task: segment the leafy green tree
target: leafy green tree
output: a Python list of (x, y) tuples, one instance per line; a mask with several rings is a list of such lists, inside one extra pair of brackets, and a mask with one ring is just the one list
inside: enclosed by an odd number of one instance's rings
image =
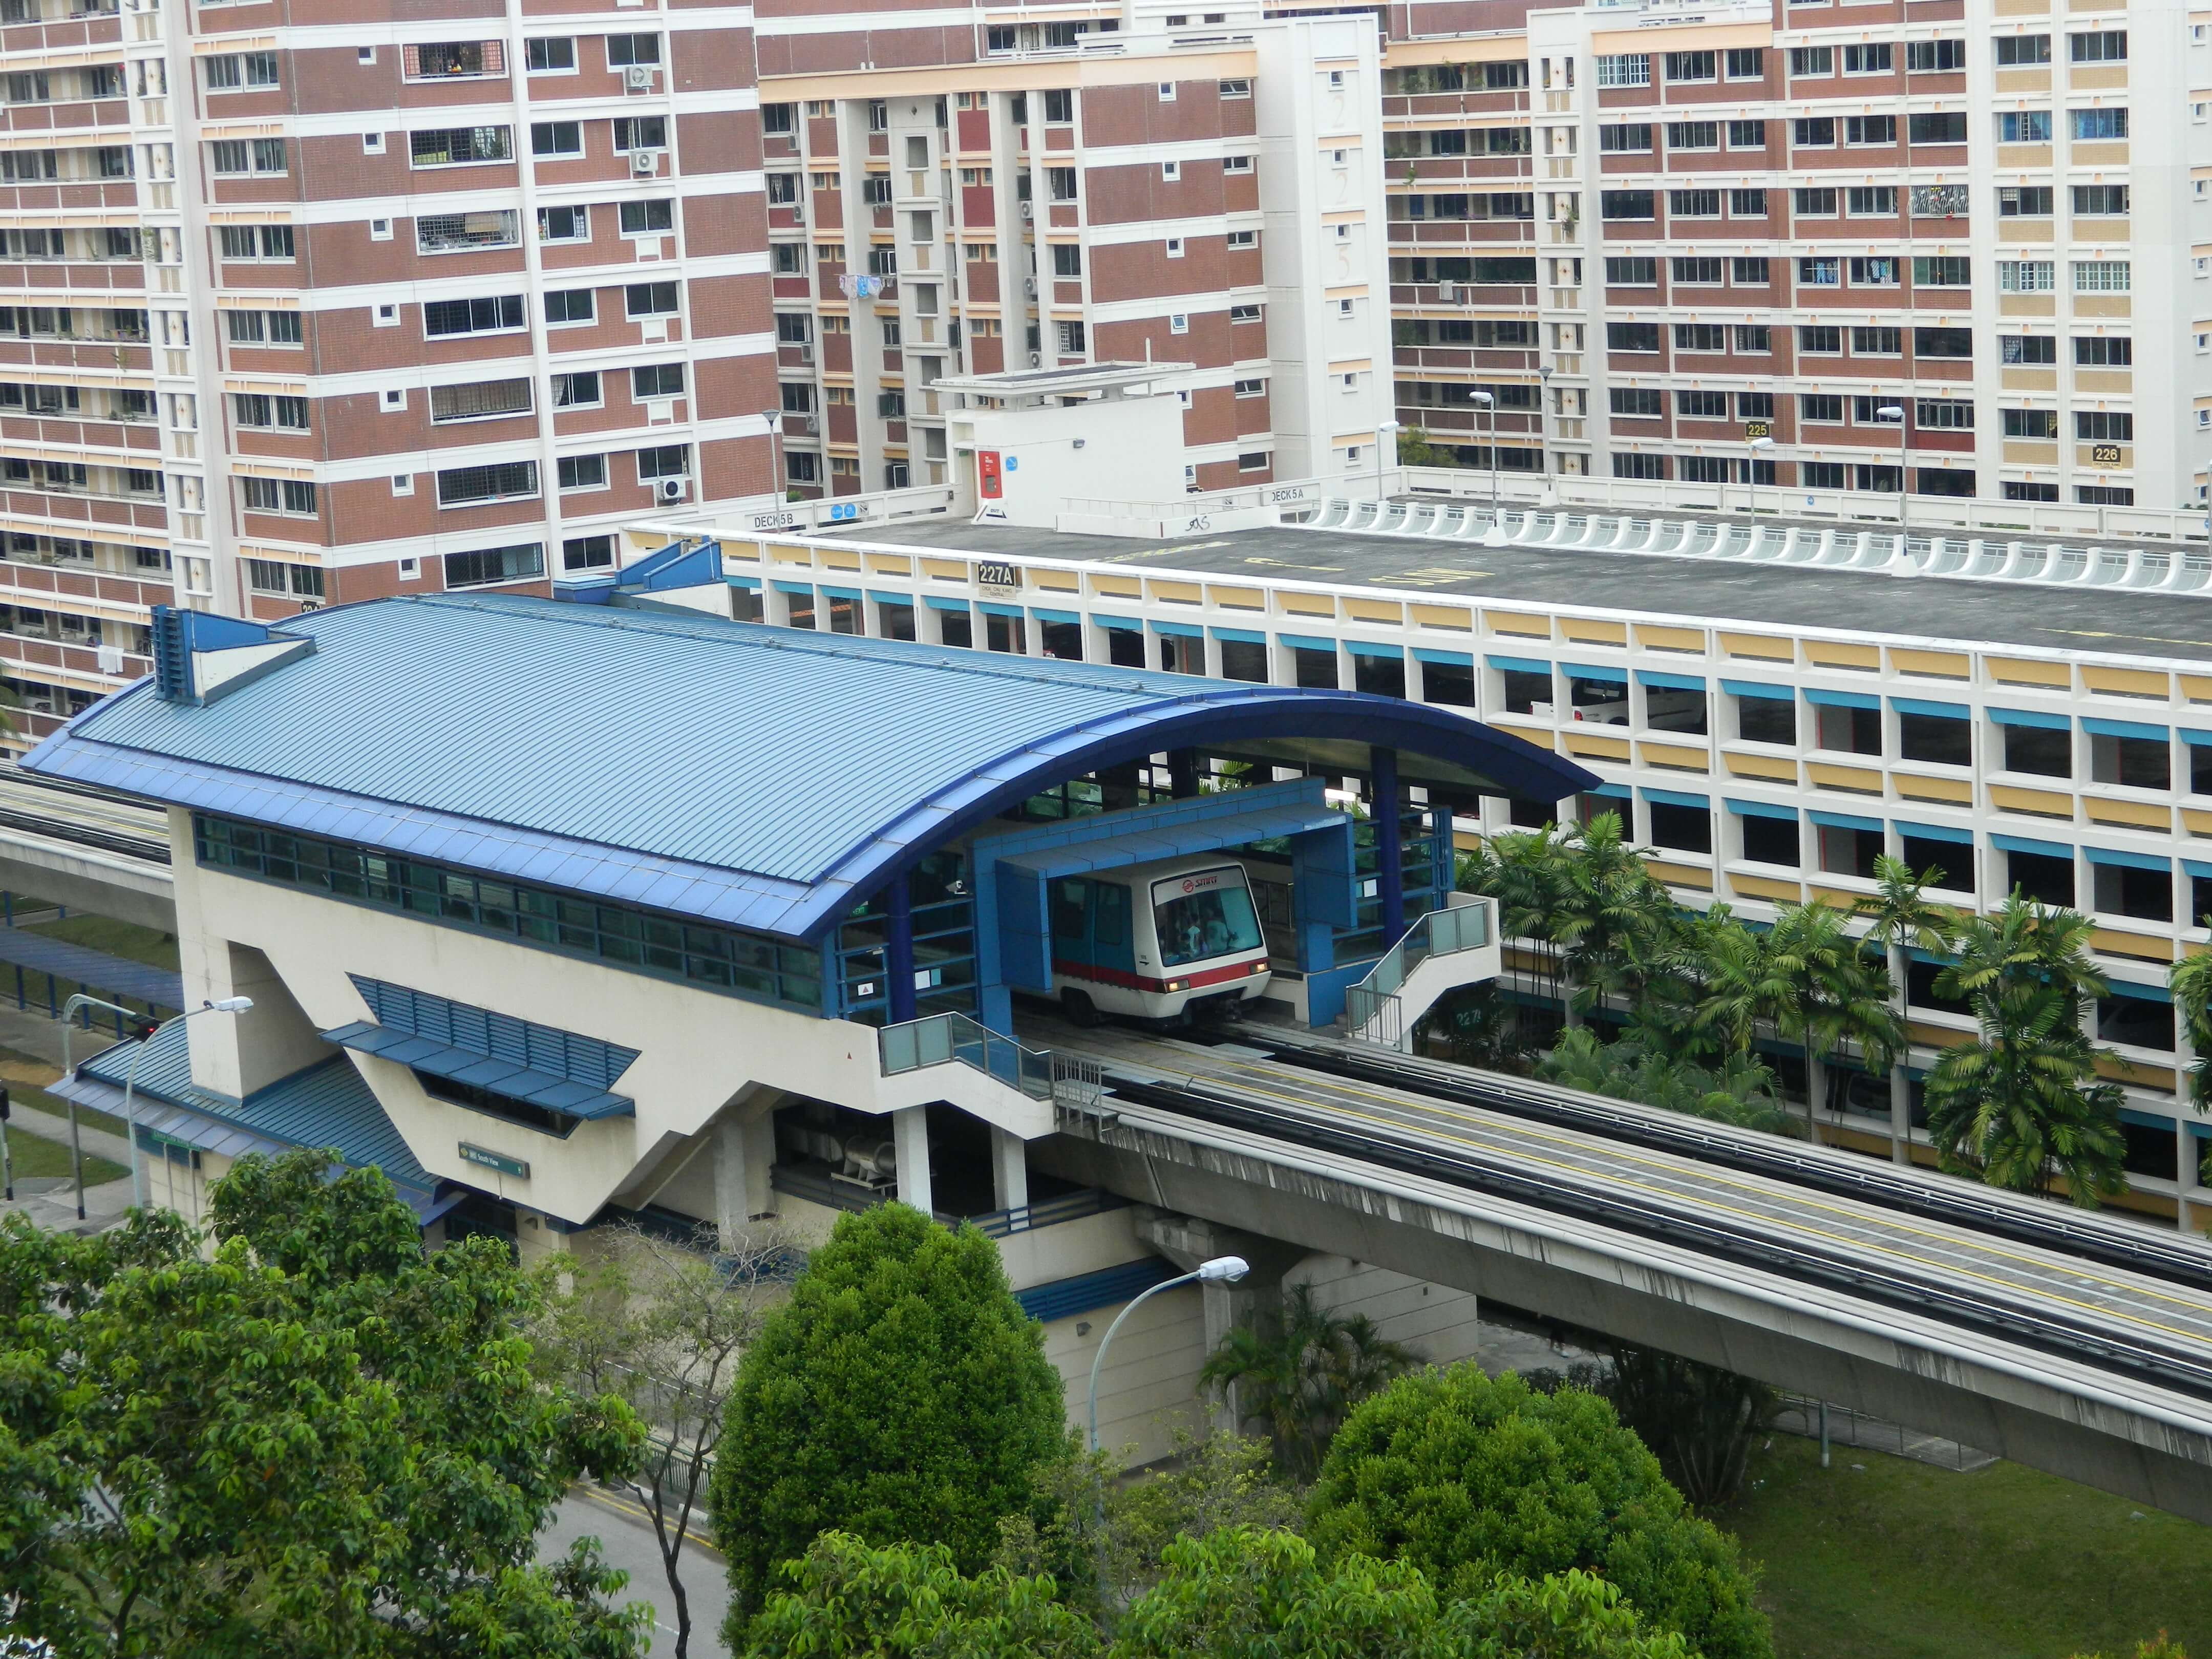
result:
[(374, 1170), (325, 1178), (337, 1152), (243, 1158), (212, 1191), (213, 1231), (204, 1236), (169, 1215), (137, 1212), (120, 1229), (88, 1239), (39, 1232), (13, 1215), (0, 1226), (0, 1604), (12, 1604), (12, 1630), (42, 1639), (63, 1659), (283, 1652), (336, 1659), (508, 1654), (621, 1659), (639, 1653), (650, 1608), (605, 1604), (624, 1581), (586, 1543), (550, 1567), (535, 1564), (535, 1537), (577, 1475), (618, 1476), (635, 1462), (642, 1429), (623, 1404), (540, 1386), (528, 1368), (532, 1286), (498, 1241), (471, 1238), (426, 1257), (411, 1213)]
[(1443, 1659), (1446, 1652), (1437, 1591), (1417, 1569), (1354, 1556), (1324, 1569), (1310, 1544), (1291, 1534), (1239, 1528), (1179, 1541), (1166, 1551), (1167, 1572), (1159, 1583), (1128, 1607), (1119, 1626), (1111, 1659)]
[(1264, 1425), (1282, 1468), (1298, 1480), (1310, 1480), (1319, 1466), (1321, 1455), (1348, 1412), (1360, 1401), (1420, 1363), (1413, 1351), (1385, 1339), (1364, 1315), (1338, 1315), (1319, 1301), (1310, 1282), (1287, 1285), (1278, 1307), (1252, 1324), (1233, 1327), (1200, 1370), (1200, 1386), (1233, 1395), (1240, 1417)]
[(874, 1547), (848, 1533), (830, 1530), (817, 1537), (803, 1556), (780, 1567), (776, 1587), (750, 1627), (750, 1659), (1089, 1659), (1099, 1651), (1100, 1640), (1090, 1618), (1061, 1604), (1051, 1577), (1021, 1577), (995, 1566), (974, 1577), (963, 1577), (944, 1545), (896, 1543)]
[(1617, 813), (1602, 812), (1565, 832), (1558, 840), (1562, 859), (1562, 887), (1550, 923), (1550, 935), (1561, 948), (1571, 1027), (1612, 996), (1636, 998), (1643, 984), (1642, 969), (1656, 954), (1653, 947), (1671, 924), (1674, 900), (1650, 872), (1639, 851), (1629, 843)]
[(1849, 932), (1846, 915), (1821, 899), (1784, 909), (1770, 932), (1769, 950), (1772, 969), (1788, 988), (1777, 1021), (1780, 1034), (1802, 1046), (1807, 1066), (1807, 1127), (1808, 1138), (1817, 1139), (1816, 1113), (1829, 1107), (1826, 1058), (1845, 1042), (1856, 1042), (1874, 1066), (1885, 1066), (1902, 1042), (1902, 1027), (1889, 1006), (1886, 971), (1871, 962)]
[(1564, 1004), (1559, 951), (1553, 933), (1553, 919), (1562, 908), (1565, 891), (1565, 860), (1558, 830), (1548, 826), (1543, 830), (1500, 832), (1461, 858), (1455, 877), (1459, 888), (1498, 900), (1502, 934), (1525, 942), (1522, 947), (1537, 960), (1536, 977), (1547, 986), (1546, 995)]
[(1855, 913), (1871, 923), (1868, 941), (1883, 953), (1889, 981), (1892, 1014), (1899, 1034), (1890, 1067), (1892, 1161), (1901, 1164), (1911, 1163), (1910, 1085), (1905, 1062), (1908, 952), (1915, 947), (1937, 952), (1947, 949), (1960, 920), (1956, 911), (1925, 897), (1925, 889), (1938, 883), (1946, 872), (1934, 866), (1916, 875), (1904, 860), (1878, 854), (1874, 864), (1876, 892), (1856, 901)]
[(1463, 1598), (1479, 1594), (1501, 1573), (1534, 1579), (1581, 1568), (1610, 1580), (1651, 1628), (1679, 1632), (1704, 1659), (1766, 1659), (1772, 1638), (1732, 1539), (1688, 1512), (1656, 1459), (1603, 1400), (1574, 1387), (1539, 1395), (1512, 1374), (1492, 1379), (1469, 1364), (1403, 1377), (1355, 1410), (1330, 1447), (1310, 1508), (1310, 1535), (1327, 1562), (1365, 1554), (1416, 1566), (1446, 1591)]
[(1459, 1641), (1455, 1654), (1468, 1659), (1695, 1659), (1679, 1632), (1649, 1632), (1615, 1585), (1591, 1573), (1573, 1570), (1535, 1580), (1500, 1574), (1479, 1597), (1455, 1603), (1445, 1615), (1447, 1630)]
[(771, 1228), (723, 1239), (709, 1226), (679, 1242), (629, 1225), (600, 1229), (589, 1261), (562, 1253), (538, 1270), (541, 1310), (532, 1336), (539, 1374), (592, 1394), (623, 1398), (653, 1430), (637, 1468), (620, 1484), (650, 1520), (678, 1621), (672, 1653), (685, 1659), (694, 1622), (680, 1563), (708, 1486), (742, 1351), (754, 1340), (794, 1257), (791, 1241)]
[(1434, 466), (1445, 464), (1426, 431), (1416, 426), (1401, 428), (1397, 436), (1397, 462), (1401, 466)]
[(1967, 920), (1954, 940), (1955, 961), (1937, 976), (1938, 989), (1966, 1001), (1977, 1018), (1977, 1039), (1944, 1050), (1927, 1085), (1930, 1135), (1945, 1168), (1977, 1174), (1990, 1184), (2022, 1192), (2049, 1194), (2062, 1178), (2074, 1203), (2090, 1207), (2125, 1189), (2119, 1086), (2096, 1075), (2100, 1052), (2083, 1033), (2083, 1016), (2107, 986), (2087, 954), (2091, 921), (2073, 911), (2049, 908), (2014, 890), (1999, 912)]
[(1494, 981), (1468, 987), (1441, 1000), (1430, 1018), (1431, 1027), (1455, 1063), (1494, 1070), (1524, 1071), (1534, 1045), (1518, 1018), (1518, 1010), (1501, 994)]
[(1658, 1351), (1618, 1346), (1613, 1351), (1613, 1368), (1602, 1390), (1622, 1422), (1656, 1455), (1668, 1478), (1692, 1504), (1706, 1508), (1731, 1499), (1741, 1486), (1753, 1443), (1770, 1425), (1781, 1401), (1774, 1389), (1751, 1377)]
[(1042, 1352), (1042, 1329), (1013, 1300), (995, 1245), (971, 1226), (951, 1231), (903, 1204), (842, 1216), (744, 1355), (719, 1451), (711, 1495), (717, 1540), (728, 1559), (732, 1595), (728, 1644), (738, 1648), (781, 1563), (799, 1558), (822, 1531), (845, 1530), (871, 1543), (944, 1543), (962, 1571), (981, 1568), (998, 1543), (1000, 1516), (1028, 1511), (1037, 1496), (1035, 1472), (1068, 1448), (1061, 1379)]
[(1536, 1063), (1536, 1075), (1560, 1085), (1771, 1133), (1794, 1134), (1796, 1127), (1774, 1089), (1773, 1073), (1761, 1062), (1743, 1053), (1729, 1052), (1713, 1066), (1644, 1051), (1640, 1034), (1607, 1045), (1585, 1028), (1564, 1034), (1557, 1047)]

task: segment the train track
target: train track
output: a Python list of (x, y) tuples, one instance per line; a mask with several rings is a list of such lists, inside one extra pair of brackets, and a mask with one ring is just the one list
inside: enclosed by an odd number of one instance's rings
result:
[(163, 812), (85, 786), (40, 778), (14, 769), (0, 769), (0, 829), (79, 845), (153, 864), (167, 865), (172, 860)]

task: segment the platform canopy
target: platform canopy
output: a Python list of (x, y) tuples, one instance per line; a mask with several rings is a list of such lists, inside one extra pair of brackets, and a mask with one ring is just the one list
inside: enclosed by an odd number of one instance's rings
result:
[(270, 639), (313, 642), (250, 674), (222, 675), (222, 648), (273, 654), (247, 639), (200, 651), (192, 675), (143, 680), (80, 714), (24, 758), (27, 769), (260, 825), (790, 939), (813, 939), (895, 875), (1023, 800), (1067, 780), (1182, 748), (1344, 776), (1366, 774), (1374, 750), (1395, 751), (1401, 780), (1459, 798), (1489, 793), (1553, 802), (1595, 783), (1583, 768), (1454, 710), (1353, 692), (1269, 685), (737, 623), (704, 616), (513, 598), (440, 595), (334, 607), (287, 620)]

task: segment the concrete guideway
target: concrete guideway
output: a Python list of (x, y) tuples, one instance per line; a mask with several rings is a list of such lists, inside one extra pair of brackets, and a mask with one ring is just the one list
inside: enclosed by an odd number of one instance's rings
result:
[(0, 890), (36, 896), (60, 904), (170, 933), (177, 927), (166, 813), (98, 792), (58, 788), (12, 769), (0, 769)]
[(1930, 1430), (2014, 1460), (2201, 1519), (2212, 1520), (2212, 1291), (1884, 1206), (1394, 1088), (1314, 1075), (1240, 1042), (1206, 1048), (1115, 1031), (1096, 1045), (1110, 1088), (1097, 1113), (1065, 1112), (1063, 1137), (1038, 1149), (1040, 1164), (1132, 1198), (1392, 1268)]

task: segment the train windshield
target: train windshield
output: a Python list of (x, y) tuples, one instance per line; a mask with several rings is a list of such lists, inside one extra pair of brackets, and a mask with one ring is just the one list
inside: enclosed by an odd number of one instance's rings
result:
[(1241, 868), (1228, 866), (1155, 882), (1152, 892), (1162, 966), (1174, 967), (1212, 957), (1252, 951), (1262, 948), (1262, 934)]

